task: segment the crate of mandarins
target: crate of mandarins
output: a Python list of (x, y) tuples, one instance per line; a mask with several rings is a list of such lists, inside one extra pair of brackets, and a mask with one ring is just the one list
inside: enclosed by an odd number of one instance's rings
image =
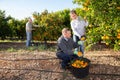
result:
[(71, 66), (70, 71), (76, 78), (86, 78), (84, 77), (88, 76), (89, 72), (90, 60), (86, 58), (81, 57), (76, 59), (75, 59), (71, 61), (70, 66)]

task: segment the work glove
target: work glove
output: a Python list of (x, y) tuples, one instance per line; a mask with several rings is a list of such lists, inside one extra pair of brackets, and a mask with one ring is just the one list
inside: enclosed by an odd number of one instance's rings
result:
[(78, 45), (82, 45), (84, 43), (82, 41), (78, 41)]
[(77, 50), (76, 50), (74, 50), (74, 54), (76, 54), (77, 56), (78, 52)]
[(79, 57), (83, 56), (82, 52), (80, 51), (74, 50), (74, 54), (79, 56)]

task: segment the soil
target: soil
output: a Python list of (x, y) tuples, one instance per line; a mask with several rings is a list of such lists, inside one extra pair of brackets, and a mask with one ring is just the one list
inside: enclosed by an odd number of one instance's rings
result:
[[(34, 50), (35, 51), (19, 49), (25, 47), (25, 44), (23, 43), (0, 43), (0, 48), (4, 49), (4, 50), (0, 50), (0, 80), (120, 80), (120, 53), (119, 51), (117, 52), (110, 49), (91, 51), (86, 51), (84, 57), (89, 59), (91, 61), (89, 69), (89, 75), (82, 79), (79, 79), (74, 76), (73, 75), (70, 71), (69, 69), (65, 70), (61, 69), (60, 64), (60, 60), (56, 58), (55, 52), (48, 51), (44, 51)], [(19, 50), (11, 52), (9, 51), (5, 51), (5, 49), (10, 48), (11, 46), (18, 49)]]

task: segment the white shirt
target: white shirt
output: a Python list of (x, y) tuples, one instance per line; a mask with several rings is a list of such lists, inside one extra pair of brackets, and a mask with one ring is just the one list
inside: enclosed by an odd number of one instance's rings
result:
[(81, 38), (81, 36), (85, 35), (85, 27), (88, 26), (88, 22), (83, 20), (84, 19), (80, 20), (80, 17), (79, 17), (76, 19), (71, 21), (71, 27), (74, 35), (79, 36), (77, 37)]
[(26, 25), (26, 30), (27, 32), (31, 32), (32, 30), (32, 26), (33, 26), (31, 22), (27, 22)]

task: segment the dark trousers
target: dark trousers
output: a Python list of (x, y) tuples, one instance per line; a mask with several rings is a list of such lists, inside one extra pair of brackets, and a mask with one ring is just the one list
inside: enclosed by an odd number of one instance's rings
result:
[(65, 68), (65, 67), (70, 65), (68, 63), (72, 60), (76, 58), (78, 58), (78, 56), (74, 54), (69, 55), (71, 54), (59, 53), (58, 52), (57, 57), (62, 60), (61, 66), (63, 67), (61, 68)]

